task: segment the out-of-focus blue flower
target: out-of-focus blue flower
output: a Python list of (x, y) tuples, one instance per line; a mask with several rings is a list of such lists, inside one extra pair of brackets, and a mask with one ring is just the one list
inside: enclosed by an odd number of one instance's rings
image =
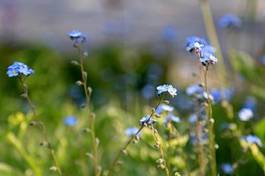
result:
[(265, 65), (265, 55), (263, 55), (260, 60), (263, 65)]
[(246, 101), (245, 102), (243, 107), (248, 109), (252, 109), (250, 110), (254, 111), (256, 107), (256, 99), (253, 97), (247, 97)]
[(262, 147), (263, 144), (262, 143), (260, 139), (261, 138), (256, 137), (258, 136), (252, 135), (245, 135), (247, 136), (243, 136), (241, 139), (245, 140), (247, 143), (251, 144), (255, 144), (261, 147)]
[(85, 42), (86, 42), (87, 38), (83, 33), (77, 30), (74, 30), (70, 32), (69, 31), (68, 35), (73, 42), (74, 40), (74, 46), (79, 45), (77, 44), (81, 44)]
[(223, 173), (231, 175), (232, 173), (233, 175), (234, 169), (233, 167), (232, 164), (228, 163), (224, 163), (221, 165), (221, 169)]
[(157, 86), (157, 88), (156, 88), (158, 92), (158, 96), (159, 95), (163, 93), (168, 93), (173, 97), (177, 95), (177, 89), (173, 87), (174, 86), (167, 84), (162, 85)]
[(193, 124), (194, 123), (196, 122), (198, 118), (196, 114), (191, 114), (188, 119), (189, 122)]
[(19, 62), (15, 62), (7, 68), (7, 73), (8, 77), (14, 77), (22, 75), (24, 76), (28, 76), (34, 73), (34, 71), (26, 65), (23, 63)]
[(220, 19), (218, 23), (221, 28), (240, 28), (241, 26), (241, 19), (235, 15), (233, 14), (227, 14), (222, 17)]
[(206, 41), (205, 40), (201, 38), (196, 36), (191, 36), (193, 37), (188, 37), (186, 40), (186, 50), (189, 52), (194, 52), (192, 51), (198, 52), (195, 50), (199, 50), (203, 47), (207, 45), (208, 45)]
[(243, 121), (248, 121), (253, 118), (253, 114), (254, 115), (252, 110), (247, 108), (243, 108), (239, 111), (238, 115), (240, 120)]
[(186, 88), (186, 94), (190, 96), (193, 96), (198, 94), (201, 95), (204, 91), (203, 87), (201, 85), (197, 84), (194, 84)]
[(144, 86), (141, 92), (144, 98), (146, 99), (150, 99), (154, 97), (155, 93), (154, 94), (155, 90), (155, 87), (152, 85), (148, 84)]
[(171, 26), (165, 26), (162, 31), (162, 36), (165, 41), (170, 42), (175, 42), (177, 37), (177, 33), (175, 28)]
[(200, 51), (200, 61), (204, 66), (208, 66), (210, 64), (214, 64), (219, 60), (214, 56), (215, 50), (212, 46), (207, 45), (207, 46), (202, 47)]
[(140, 119), (140, 125), (151, 125), (155, 123), (157, 121), (148, 115), (145, 116)]
[(137, 134), (137, 137), (140, 137), (140, 132), (138, 135), (137, 133), (139, 129), (135, 127), (129, 127), (131, 128), (127, 128), (125, 131), (126, 136), (131, 137)]
[(67, 116), (66, 118), (65, 116), (64, 123), (64, 124), (68, 126), (72, 126), (76, 125), (77, 121), (76, 117), (72, 116)]
[(164, 124), (169, 124), (167, 123), (172, 122), (179, 123), (180, 122), (180, 118), (176, 116), (172, 113), (169, 113), (165, 118), (164, 120)]
[(219, 103), (222, 100), (230, 101), (233, 95), (233, 89), (229, 88), (227, 88), (223, 90), (223, 93), (222, 90), (218, 89), (213, 89), (211, 90), (211, 94), (213, 97), (213, 99), (215, 103)]
[(156, 112), (159, 116), (160, 115), (164, 112), (172, 112), (174, 109), (175, 108), (166, 104), (161, 104), (157, 107)]

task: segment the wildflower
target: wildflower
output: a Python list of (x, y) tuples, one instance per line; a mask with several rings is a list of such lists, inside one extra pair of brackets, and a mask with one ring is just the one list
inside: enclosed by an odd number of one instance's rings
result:
[(215, 50), (212, 46), (207, 45), (209, 46), (206, 46), (202, 48), (201, 47), (200, 54), (200, 61), (204, 66), (208, 66), (210, 64), (214, 64), (219, 60), (214, 56)]
[(78, 45), (79, 44), (84, 43), (86, 40), (86, 36), (81, 32), (77, 30), (74, 30), (70, 32), (69, 31), (68, 35), (73, 42), (74, 40), (74, 46)]
[(180, 118), (176, 116), (172, 113), (169, 113), (165, 118), (164, 120), (164, 124), (169, 124), (167, 123), (172, 122), (179, 123), (180, 122)]
[(141, 92), (144, 98), (146, 99), (150, 99), (155, 96), (154, 95), (155, 87), (153, 85), (148, 84), (144, 86)]
[(265, 55), (263, 55), (260, 59), (261, 62), (264, 66), (265, 64)]
[(148, 115), (145, 116), (140, 119), (140, 125), (151, 125), (155, 123), (157, 121)]
[(186, 50), (191, 53), (193, 52), (197, 55), (199, 53), (201, 48), (209, 44), (207, 44), (207, 43), (204, 39), (194, 36), (190, 37), (188, 37), (186, 41)]
[(254, 111), (256, 107), (256, 99), (253, 97), (247, 97), (246, 101), (245, 102), (243, 107), (248, 109), (252, 109), (250, 110)]
[(66, 118), (65, 116), (64, 123), (64, 124), (68, 126), (72, 126), (76, 125), (77, 121), (76, 117), (72, 116), (67, 116)]
[(223, 173), (231, 175), (232, 174), (233, 174), (234, 169), (232, 165), (229, 163), (224, 163), (221, 165), (221, 169)]
[(235, 15), (233, 14), (227, 14), (222, 17), (220, 19), (218, 23), (221, 28), (240, 28), (241, 26), (241, 19)]
[(23, 63), (19, 62), (15, 62), (7, 68), (7, 73), (8, 77), (14, 77), (23, 75), (24, 76), (28, 76), (34, 73), (33, 69), (29, 68), (28, 66)]
[(262, 147), (262, 142), (261, 141), (257, 136), (253, 135), (246, 135), (248, 136), (244, 136), (240, 139), (247, 141), (246, 142), (250, 144), (255, 144), (261, 147)]
[(156, 113), (160, 115), (164, 112), (172, 112), (174, 109), (175, 108), (166, 104), (161, 104), (157, 107), (156, 112)]
[(138, 137), (139, 137), (140, 134), (138, 134), (137, 133), (139, 129), (135, 127), (129, 127), (131, 128), (127, 128), (125, 131), (126, 136), (131, 137), (137, 134)]
[(251, 119), (252, 117), (253, 119), (253, 111), (250, 109), (246, 108), (242, 108), (239, 112), (238, 115), (240, 120), (243, 121), (247, 121)]
[(211, 92), (212, 97), (213, 95), (213, 101), (216, 103), (218, 103), (223, 100), (230, 101), (233, 95), (233, 89), (229, 88), (227, 88), (223, 90), (216, 89), (212, 89)]
[(189, 122), (193, 124), (194, 123), (196, 122), (198, 118), (196, 114), (191, 114), (188, 119)]
[(163, 93), (167, 92), (173, 97), (177, 95), (177, 89), (173, 87), (174, 86), (167, 84), (162, 85), (157, 86), (157, 88), (156, 88), (158, 92), (158, 96), (159, 95)]
[(186, 94), (190, 96), (197, 95), (198, 94), (202, 94), (204, 91), (202, 86), (198, 84), (194, 84), (186, 88)]
[(161, 34), (164, 40), (170, 42), (174, 42), (177, 37), (177, 34), (175, 28), (171, 26), (165, 26), (162, 31), (162, 34)]

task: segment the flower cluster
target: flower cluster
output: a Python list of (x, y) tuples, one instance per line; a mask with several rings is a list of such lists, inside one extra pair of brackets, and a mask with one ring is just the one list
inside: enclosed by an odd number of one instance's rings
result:
[(82, 43), (86, 42), (87, 38), (83, 33), (77, 30), (74, 30), (70, 32), (69, 31), (68, 35), (73, 42), (74, 42), (74, 45), (75, 47), (79, 45), (80, 44), (84, 44)]
[(206, 102), (204, 101), (208, 100), (208, 98), (211, 100), (213, 100), (213, 96), (211, 94), (207, 94), (207, 92), (203, 89), (202, 85), (198, 84), (194, 84), (186, 88), (186, 94), (189, 96), (193, 97), (200, 102)]
[(163, 84), (165, 85), (161, 85), (157, 86), (157, 89), (156, 87), (158, 95), (161, 95), (163, 93), (168, 93), (173, 97), (177, 95), (177, 89), (173, 87), (174, 86), (167, 84)]
[(207, 43), (204, 39), (194, 36), (192, 37), (187, 38), (186, 43), (186, 50), (191, 53), (195, 55), (199, 59), (203, 66), (209, 66), (210, 64), (214, 64), (218, 61), (214, 54), (215, 53), (215, 49)]
[(28, 76), (34, 73), (34, 70), (30, 68), (26, 65), (23, 63), (19, 62), (15, 62), (7, 68), (7, 73), (8, 77), (26, 76)]

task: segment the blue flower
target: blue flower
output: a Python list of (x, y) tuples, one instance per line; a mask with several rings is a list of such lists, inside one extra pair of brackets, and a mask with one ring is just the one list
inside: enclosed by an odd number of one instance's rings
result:
[(188, 119), (189, 123), (190, 123), (194, 124), (197, 120), (198, 118), (196, 114), (191, 114)]
[(261, 141), (257, 136), (253, 135), (246, 135), (248, 136), (244, 136), (240, 139), (246, 140), (245, 141), (250, 144), (255, 144), (261, 147), (262, 147), (262, 142)]
[(148, 115), (145, 116), (140, 119), (140, 125), (151, 125), (155, 123), (157, 121)]
[(218, 103), (222, 100), (230, 101), (233, 95), (233, 89), (227, 88), (223, 90), (223, 93), (222, 90), (218, 89), (213, 89), (211, 90), (211, 94), (213, 97), (214, 103)]
[(172, 113), (169, 113), (165, 118), (164, 120), (164, 124), (169, 124), (167, 123), (172, 122), (179, 123), (180, 122), (180, 118), (176, 116)]
[(245, 102), (243, 107), (245, 108), (252, 109), (250, 110), (254, 111), (256, 107), (256, 99), (253, 97), (247, 97), (246, 101)]
[(220, 19), (218, 23), (221, 28), (240, 28), (241, 26), (241, 19), (235, 15), (233, 14), (227, 14), (222, 17)]
[(67, 116), (66, 118), (65, 116), (64, 123), (64, 124), (68, 126), (72, 126), (76, 125), (77, 121), (76, 117), (72, 116)]
[(239, 111), (238, 115), (240, 120), (243, 121), (248, 121), (253, 118), (253, 114), (254, 115), (252, 110), (247, 108), (243, 108)]
[(265, 64), (265, 55), (263, 55), (260, 59), (261, 62), (264, 66)]
[(197, 84), (194, 84), (186, 88), (186, 94), (190, 96), (199, 95), (201, 95), (204, 91), (203, 87), (201, 85)]
[(214, 56), (215, 50), (212, 46), (208, 45), (203, 47), (202, 47), (200, 51), (200, 61), (204, 66), (208, 66), (210, 64), (214, 64), (219, 60)]
[(86, 42), (87, 39), (85, 35), (81, 32), (77, 30), (74, 30), (70, 32), (69, 31), (68, 35), (73, 42), (74, 40), (74, 46), (79, 45), (77, 44), (81, 44), (85, 42)]
[(176, 29), (174, 27), (170, 26), (165, 26), (162, 31), (162, 36), (164, 40), (170, 42), (174, 42), (176, 40), (177, 36)]
[(232, 165), (233, 164), (227, 163), (225, 163), (221, 165), (222, 172), (226, 174), (230, 174), (229, 175), (233, 174), (234, 170), (234, 169)]
[(148, 84), (144, 86), (141, 92), (144, 98), (147, 99), (152, 99), (150, 98), (154, 97), (155, 93), (154, 94), (155, 88), (153, 85), (149, 84)]
[(157, 88), (156, 88), (158, 92), (158, 96), (159, 95), (163, 93), (168, 93), (173, 97), (177, 95), (177, 89), (173, 87), (174, 86), (167, 84), (162, 85), (157, 86)]
[(172, 112), (174, 109), (175, 108), (166, 104), (161, 104), (157, 107), (156, 112), (159, 116), (160, 115), (164, 112)]
[(207, 45), (208, 45), (206, 41), (204, 39), (194, 36), (190, 37), (189, 36), (186, 40), (186, 50), (189, 52), (193, 52), (194, 50), (196, 54), (199, 50), (203, 47)]
[(138, 138), (140, 137), (140, 133), (138, 133), (138, 135), (137, 133), (139, 129), (135, 127), (129, 127), (131, 128), (127, 128), (125, 131), (126, 136), (131, 137), (135, 135), (136, 135), (136, 133)]
[(14, 77), (23, 75), (24, 76), (28, 76), (34, 73), (34, 71), (26, 65), (23, 63), (19, 62), (15, 62), (7, 68), (7, 73), (8, 77)]

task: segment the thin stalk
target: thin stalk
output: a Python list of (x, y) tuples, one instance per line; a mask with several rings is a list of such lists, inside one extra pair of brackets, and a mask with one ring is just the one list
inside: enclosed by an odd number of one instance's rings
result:
[(165, 155), (163, 149), (163, 147), (161, 143), (161, 138), (157, 130), (153, 127), (151, 128), (153, 129), (151, 129), (153, 133), (152, 133), (154, 138), (156, 142), (156, 146), (158, 147), (160, 155), (160, 159), (162, 159), (162, 163), (161, 163), (163, 166), (162, 170), (163, 169), (164, 169), (166, 173), (167, 176), (170, 176), (170, 174), (167, 163), (165, 159)]
[(226, 70), (223, 56), (221, 50), (220, 43), (217, 34), (212, 14), (208, 0), (199, 0), (200, 8), (201, 6), (201, 11), (203, 16), (204, 24), (206, 29), (207, 35), (211, 43), (216, 49), (216, 55), (218, 59), (218, 65), (217, 67), (219, 79), (223, 86), (225, 86), (227, 85), (226, 74)]
[[(56, 173), (57, 171), (58, 176), (62, 176), (62, 173), (60, 168), (57, 162), (56, 158), (54, 154), (54, 150), (53, 149), (48, 141), (48, 137), (46, 129), (43, 123), (41, 122), (32, 122), (30, 123), (35, 124), (40, 125), (40, 126), (42, 130), (45, 141), (48, 143), (48, 147), (51, 157), (56, 168)], [(37, 118), (36, 117), (36, 108), (29, 96), (28, 91), (29, 93), (28, 87), (25, 81), (25, 77), (21, 76), (20, 75), (19, 80), (23, 89), (23, 94), (21, 95), (25, 98), (29, 105), (32, 111), (33, 115), (33, 119)]]
[[(93, 158), (92, 156), (93, 161), (94, 171), (96, 176), (99, 176), (100, 174), (100, 170), (98, 164), (99, 160), (98, 155), (98, 147), (97, 140), (95, 132), (94, 115), (91, 115), (88, 122), (89, 124), (90, 131), (92, 143), (92, 148)], [(84, 68), (84, 55), (82, 52), (81, 46), (78, 46), (77, 48), (80, 61), (80, 68), (82, 80), (82, 85), (84, 90), (86, 101), (86, 105), (88, 109), (88, 113), (90, 109), (89, 110), (90, 97), (91, 91), (89, 91), (87, 83), (87, 74)]]
[(206, 66), (204, 72), (204, 85), (205, 91), (207, 95), (207, 100), (205, 108), (207, 109), (207, 122), (209, 133), (208, 131), (209, 139), (210, 157), (210, 162), (211, 176), (217, 176), (216, 166), (216, 158), (215, 141), (214, 124), (214, 120), (212, 117), (212, 106), (210, 98), (208, 91), (207, 75), (208, 71), (208, 66)]
[(54, 150), (51, 144), (49, 143), (47, 131), (45, 126), (42, 122), (38, 122), (37, 125), (41, 128), (44, 138), (45, 142), (47, 142), (47, 147), (49, 151), (51, 157), (53, 161), (54, 165), (56, 168), (56, 170), (55, 170), (58, 176), (62, 176), (62, 172), (60, 168), (56, 159), (56, 157), (54, 153)]
[(19, 76), (19, 81), (21, 85), (23, 90), (22, 97), (25, 98), (29, 105), (32, 111), (33, 115), (33, 117), (36, 117), (36, 108), (29, 96), (29, 92), (28, 87), (25, 81), (25, 77), (23, 76)]
[[(111, 176), (116, 165), (119, 160), (119, 159), (126, 150), (128, 147), (139, 134), (146, 126), (145, 125), (141, 125), (141, 126), (135, 134), (136, 135), (131, 136), (125, 144), (118, 152), (110, 166), (108, 170), (107, 176)], [(156, 106), (149, 116), (149, 119), (148, 117), (147, 122), (151, 119), (154, 114), (156, 110), (160, 104), (162, 100), (162, 97), (160, 97), (158, 104)]]
[(197, 148), (198, 161), (199, 167), (199, 176), (204, 176), (205, 174), (205, 168), (204, 151), (203, 146), (201, 142), (201, 124), (198, 118), (195, 125), (196, 144), (197, 145), (196, 149)]

